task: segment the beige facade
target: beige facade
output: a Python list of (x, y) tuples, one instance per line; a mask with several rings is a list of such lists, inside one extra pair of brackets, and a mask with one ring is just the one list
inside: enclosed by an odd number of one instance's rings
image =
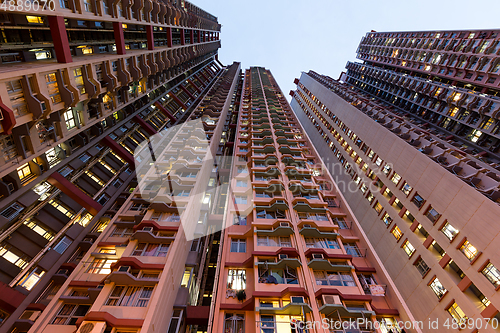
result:
[[(375, 99), (371, 100), (347, 84), (311, 72), (302, 74), (293, 96), (292, 107), (327, 165), (335, 171), (336, 180), (345, 185), (341, 190), (401, 294), (417, 320), (439, 320), (440, 326), (436, 331), (458, 331), (441, 326), (453, 318), (470, 318), (484, 324), (488, 320), (498, 320), (497, 268), (499, 226), (496, 217), (500, 211), (498, 204), (471, 184), (469, 180), (454, 173), (452, 161), (449, 166), (439, 163), (439, 156), (457, 159), (457, 165), (478, 166), (473, 173), (478, 178), (489, 172), (496, 172), (494, 168), (473, 156), (459, 151), (456, 147), (400, 116)], [(479, 331), (497, 331), (483, 326)], [(474, 331), (475, 324), (465, 331)]]

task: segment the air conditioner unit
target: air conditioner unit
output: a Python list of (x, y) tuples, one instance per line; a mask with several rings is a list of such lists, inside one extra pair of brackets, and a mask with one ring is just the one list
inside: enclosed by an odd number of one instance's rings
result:
[(319, 253), (314, 253), (313, 255), (312, 253), (312, 258), (315, 259), (324, 259), (324, 255)]
[(93, 238), (87, 237), (89, 238), (85, 238), (84, 237), (83, 242), (85, 242), (93, 243)]
[(303, 296), (291, 296), (291, 303), (305, 303), (304, 298)]
[(63, 275), (69, 275), (69, 273), (68, 269), (59, 269), (56, 274)]
[(141, 230), (151, 232), (153, 231), (153, 227), (143, 227), (143, 229)]
[(311, 228), (313, 227), (309, 224), (305, 224), (304, 223), (303, 228)]
[(280, 222), (280, 226), (283, 227), (290, 227), (290, 226), (289, 222)]
[(77, 333), (99, 333), (104, 331), (106, 327), (106, 322), (102, 321), (103, 322), (86, 322), (84, 321), (76, 332)]
[(324, 305), (325, 304), (342, 304), (341, 299), (340, 301), (340, 296), (336, 295), (323, 295), (322, 297)]
[(10, 192), (14, 192), (15, 190), (14, 183), (10, 182), (8, 183), (7, 184), (7, 185), (9, 189)]
[(118, 270), (120, 272), (129, 272), (131, 270), (131, 266), (120, 266)]
[(289, 258), (288, 257), (288, 255), (286, 254), (279, 254), (279, 256), (278, 256), (280, 260), (285, 259)]

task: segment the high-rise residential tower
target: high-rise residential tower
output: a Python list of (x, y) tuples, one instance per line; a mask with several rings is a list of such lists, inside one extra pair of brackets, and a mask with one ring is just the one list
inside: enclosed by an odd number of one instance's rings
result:
[[(327, 165), (337, 171), (334, 175), (340, 189), (410, 309), (418, 320), (438, 319), (441, 324), (470, 320), (484, 324), (488, 319), (497, 324), (499, 319), (500, 299), (499, 222), (500, 208), (500, 121), (497, 114), (500, 109), (500, 30), (478, 31), (368, 32), (362, 40), (357, 52), (363, 63), (349, 62), (346, 71), (338, 80), (310, 71), (294, 81), (298, 89), (292, 92), (292, 107)], [(465, 326), (463, 332), (494, 332), (496, 326), (485, 328), (478, 325)], [(459, 331), (451, 325), (437, 330)]]
[[(16, 1), (0, 7), (1, 31), (0, 72), (0, 332), (27, 332), (51, 300), (61, 296), (65, 314), (57, 320), (71, 325), (89, 309), (89, 302), (97, 297), (101, 287), (97, 278), (78, 281), (77, 277), (67, 280), (72, 273), (81, 274), (78, 264), (91, 265), (94, 273), (103, 278), (123, 249), (118, 244), (135, 233), (126, 223), (141, 222), (147, 207), (142, 201), (135, 199), (134, 190), (137, 186), (133, 154), (137, 146), (149, 137), (184, 121), (191, 116), (194, 107), (228, 75), (217, 59), (220, 25), (217, 18), (184, 0), (144, 1), (63, 1), (41, 3)], [(109, 223), (118, 219), (121, 207), (129, 212), (119, 228), (107, 228), (114, 238), (99, 252), (96, 241)], [(75, 294), (62, 295), (65, 280), (75, 284)], [(146, 296), (149, 292), (150, 282), (140, 286)], [(100, 253), (90, 259), (86, 254), (88, 250)], [(131, 265), (135, 270), (139, 264), (135, 261)]]
[[(213, 332), (237, 333), (242, 332), (288, 333), (309, 332), (402, 332), (392, 325), (397, 321), (412, 322), (413, 318), (344, 198), (329, 172), (322, 164), (320, 155), (306, 135), (269, 70), (261, 67), (252, 67), (245, 71), (231, 170), (232, 196), (228, 199), (235, 203), (235, 209), (228, 209), (221, 237), (222, 250), (217, 268), (217, 295), (212, 300), (212, 314), (209, 325)], [(348, 325), (360, 320), (360, 325)]]

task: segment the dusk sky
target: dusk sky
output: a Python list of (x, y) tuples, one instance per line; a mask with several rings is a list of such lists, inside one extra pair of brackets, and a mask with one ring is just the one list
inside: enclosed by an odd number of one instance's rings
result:
[(364, 0), (360, 1), (316, 0), (303, 1), (291, 0), (251, 0), (247, 1), (229, 0), (190, 0), (196, 5), (216, 16), (222, 25), (222, 47), (219, 52), (219, 59), (225, 65), (238, 61), (242, 62), (243, 69), (253, 66), (263, 66), (270, 69), (284, 93), (288, 96), (289, 90), (294, 89), (293, 79), (300, 76), (301, 71), (314, 70), (321, 74), (326, 74), (336, 79), (344, 69), (347, 62), (355, 60), (356, 50), (361, 38), (372, 29), (378, 31), (408, 31), (500, 28), (500, 0), (422, 0), (418, 1), (404, 0)]

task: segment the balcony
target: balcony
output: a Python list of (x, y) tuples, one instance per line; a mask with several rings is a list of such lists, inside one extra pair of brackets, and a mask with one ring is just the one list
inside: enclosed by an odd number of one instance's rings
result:
[(140, 242), (149, 243), (166, 243), (171, 242), (175, 240), (175, 232), (169, 232), (165, 233), (160, 231), (154, 231), (152, 227), (145, 227), (141, 230), (138, 230), (132, 235), (132, 239)]
[(321, 231), (314, 227), (310, 225), (304, 224), (299, 233), (305, 237), (320, 238), (336, 239), (339, 235), (338, 233)]
[(294, 232), (293, 228), (292, 228), (288, 222), (281, 222), (279, 226), (275, 228), (270, 230), (266, 230), (260, 229), (255, 230), (255, 233), (258, 235), (274, 237), (283, 236), (288, 236), (293, 234)]
[(312, 312), (310, 305), (304, 302), (296, 303), (297, 302), (293, 302), (281, 307), (256, 307), (256, 312), (257, 310), (260, 314), (281, 315), (288, 315), (299, 316), (308, 313)]
[(113, 282), (116, 285), (143, 286), (155, 286), (159, 282), (159, 278), (140, 278), (130, 273), (130, 268), (127, 266), (121, 266), (119, 269), (114, 271), (107, 276), (104, 283), (109, 283)]

